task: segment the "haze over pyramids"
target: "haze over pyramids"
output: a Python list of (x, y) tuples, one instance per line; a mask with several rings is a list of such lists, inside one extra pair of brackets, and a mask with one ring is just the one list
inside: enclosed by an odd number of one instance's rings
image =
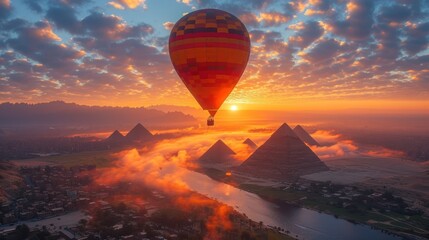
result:
[(154, 140), (155, 136), (142, 125), (143, 124), (138, 123), (135, 127), (128, 132), (125, 136), (117, 130), (114, 131), (109, 137), (105, 139), (105, 142), (109, 144), (111, 146), (120, 146), (124, 144), (126, 145), (130, 144), (143, 143), (148, 142)]

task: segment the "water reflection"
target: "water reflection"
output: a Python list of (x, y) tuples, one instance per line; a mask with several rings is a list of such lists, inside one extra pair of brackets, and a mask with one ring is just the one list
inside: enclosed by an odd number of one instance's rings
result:
[(236, 208), (240, 212), (244, 213), (253, 220), (258, 222), (261, 221), (266, 225), (277, 226), (289, 231), (294, 235), (298, 235), (299, 239), (316, 239), (321, 240), (344, 239), (357, 240), (364, 239), (397, 240), (402, 238), (396, 236), (390, 235), (365, 225), (354, 224), (350, 222), (322, 213), (315, 211), (286, 204), (277, 205), (262, 199), (256, 195), (236, 188), (226, 184), (215, 181), (205, 175), (198, 173), (189, 171), (183, 178), (190, 188), (209, 197), (214, 198)]

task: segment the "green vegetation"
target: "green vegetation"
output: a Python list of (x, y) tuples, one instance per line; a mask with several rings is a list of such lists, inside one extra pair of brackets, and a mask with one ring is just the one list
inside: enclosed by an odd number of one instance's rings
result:
[(111, 166), (112, 162), (118, 158), (114, 155), (119, 151), (117, 150), (104, 150), (100, 151), (92, 151), (75, 153), (67, 154), (63, 154), (55, 156), (44, 157), (32, 158), (33, 159), (15, 160), (14, 162), (30, 163), (28, 164), (39, 162), (58, 165), (62, 165), (66, 167), (76, 166), (81, 165), (95, 165), (100, 168)]
[(428, 233), (429, 219), (421, 215), (415, 215), (409, 216), (391, 212), (381, 213), (375, 210), (369, 209), (361, 203), (356, 202), (353, 204), (353, 208), (345, 208), (337, 204), (332, 199), (320, 197), (320, 194), (303, 191), (298, 191), (291, 188), (285, 190), (280, 188), (268, 187), (249, 184), (241, 184), (239, 187), (244, 190), (254, 193), (268, 200), (285, 202), (302, 206), (323, 212), (354, 222), (373, 225), (372, 226), (394, 232), (401, 233), (407, 233), (416, 234), (420, 236), (428, 237)]
[(268, 231), (267, 238), (269, 240), (293, 240), (296, 239), (292, 237), (287, 235), (281, 234), (275, 231)]

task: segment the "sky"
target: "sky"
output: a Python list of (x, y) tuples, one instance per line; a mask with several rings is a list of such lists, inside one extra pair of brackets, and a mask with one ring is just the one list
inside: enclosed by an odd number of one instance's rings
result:
[(109, 1), (83, 0), (0, 0), (0, 102), (23, 102), (34, 103), (60, 100), (88, 105), (131, 106), (144, 106), (166, 104), (199, 107), (174, 70), (168, 54), (168, 39), (171, 28), (182, 16), (197, 9), (216, 8), (232, 13), (246, 25), (251, 37), (251, 56), (247, 67), (239, 83), (224, 104), (224, 108), (235, 105), (242, 109), (304, 110), (319, 109), (389, 109), (397, 111), (420, 111), (429, 110), (429, 2), (425, 0), (376, 0), (290, 0), (113, 0)]

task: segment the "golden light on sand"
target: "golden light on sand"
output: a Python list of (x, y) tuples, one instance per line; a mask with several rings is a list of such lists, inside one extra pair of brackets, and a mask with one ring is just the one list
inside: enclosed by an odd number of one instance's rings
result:
[(232, 105), (230, 108), (231, 111), (237, 111), (238, 109), (239, 108), (235, 105)]

